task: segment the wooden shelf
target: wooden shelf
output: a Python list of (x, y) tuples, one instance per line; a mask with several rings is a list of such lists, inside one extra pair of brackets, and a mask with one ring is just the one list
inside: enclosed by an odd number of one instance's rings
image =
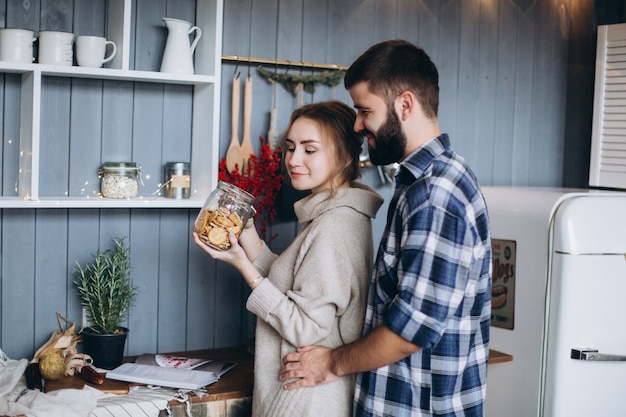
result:
[(187, 74), (176, 74), (148, 71), (128, 70), (109, 68), (93, 68), (74, 66), (61, 66), (38, 64), (31, 64), (4, 62), (0, 62), (0, 72), (9, 73), (24, 74), (33, 73), (42, 76), (49, 76), (75, 78), (84, 78), (106, 80), (114, 80), (176, 84), (191, 85), (214, 84), (217, 77), (209, 75)]
[(513, 356), (509, 354), (501, 352), (496, 350), (490, 349), (489, 354), (488, 364), (495, 364), (500, 363), (509, 362), (513, 361)]
[(34, 200), (17, 197), (6, 197), (0, 198), (0, 208), (198, 208), (202, 207), (205, 200), (196, 198), (184, 199), (173, 199), (161, 197), (155, 197), (148, 196), (128, 199), (115, 199), (100, 197), (87, 197), (69, 198), (57, 197), (41, 198)]

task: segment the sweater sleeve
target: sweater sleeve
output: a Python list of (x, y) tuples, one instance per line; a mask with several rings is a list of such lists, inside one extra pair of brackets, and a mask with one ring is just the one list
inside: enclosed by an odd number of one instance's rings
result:
[[(364, 304), (363, 282), (368, 280), (372, 244), (370, 235), (363, 232), (372, 227), (369, 217), (358, 214), (353, 210), (345, 207), (332, 210), (320, 216), (304, 231), (305, 235), (299, 248), (293, 272), (294, 279), (292, 288), (284, 293), (274, 286), (270, 280), (265, 280), (257, 286), (248, 299), (247, 308), (270, 325), (286, 340), (294, 346), (300, 346), (318, 343), (329, 335), (339, 316), (343, 315), (354, 297), (358, 297), (357, 301)], [(355, 322), (362, 318), (355, 316)]]
[(278, 256), (270, 250), (266, 243), (263, 241), (263, 246), (259, 254), (253, 263), (253, 265), (259, 272), (262, 276), (266, 277), (269, 272), (271, 266)]

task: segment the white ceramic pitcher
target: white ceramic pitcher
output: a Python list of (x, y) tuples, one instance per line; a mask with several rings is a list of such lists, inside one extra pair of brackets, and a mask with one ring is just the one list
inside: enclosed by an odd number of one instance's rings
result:
[[(172, 18), (163, 18), (169, 33), (168, 34), (160, 70), (162, 72), (173, 73), (194, 74), (194, 69), (192, 57), (198, 42), (201, 36), (201, 32), (200, 28), (186, 21)], [(189, 43), (189, 37), (194, 31), (196, 33), (191, 45)]]

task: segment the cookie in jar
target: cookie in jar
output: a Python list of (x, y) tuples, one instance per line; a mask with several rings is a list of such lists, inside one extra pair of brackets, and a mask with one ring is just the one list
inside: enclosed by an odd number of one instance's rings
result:
[(230, 248), (229, 233), (233, 233), (238, 239), (242, 231), (245, 224), (255, 213), (254, 207), (255, 197), (249, 193), (233, 185), (223, 181), (219, 181), (216, 189), (209, 195), (195, 221), (195, 230), (201, 240), (208, 245), (219, 250), (226, 250)]

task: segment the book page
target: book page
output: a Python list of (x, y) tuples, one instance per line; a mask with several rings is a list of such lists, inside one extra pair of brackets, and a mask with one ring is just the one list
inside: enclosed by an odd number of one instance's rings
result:
[(193, 369), (210, 362), (210, 360), (197, 358), (192, 358), (167, 354), (155, 354), (155, 361), (159, 366), (186, 369)]
[(198, 389), (216, 382), (220, 378), (217, 374), (210, 372), (149, 365), (133, 363), (125, 363), (106, 374), (106, 378), (125, 381), (176, 388), (191, 389)]

